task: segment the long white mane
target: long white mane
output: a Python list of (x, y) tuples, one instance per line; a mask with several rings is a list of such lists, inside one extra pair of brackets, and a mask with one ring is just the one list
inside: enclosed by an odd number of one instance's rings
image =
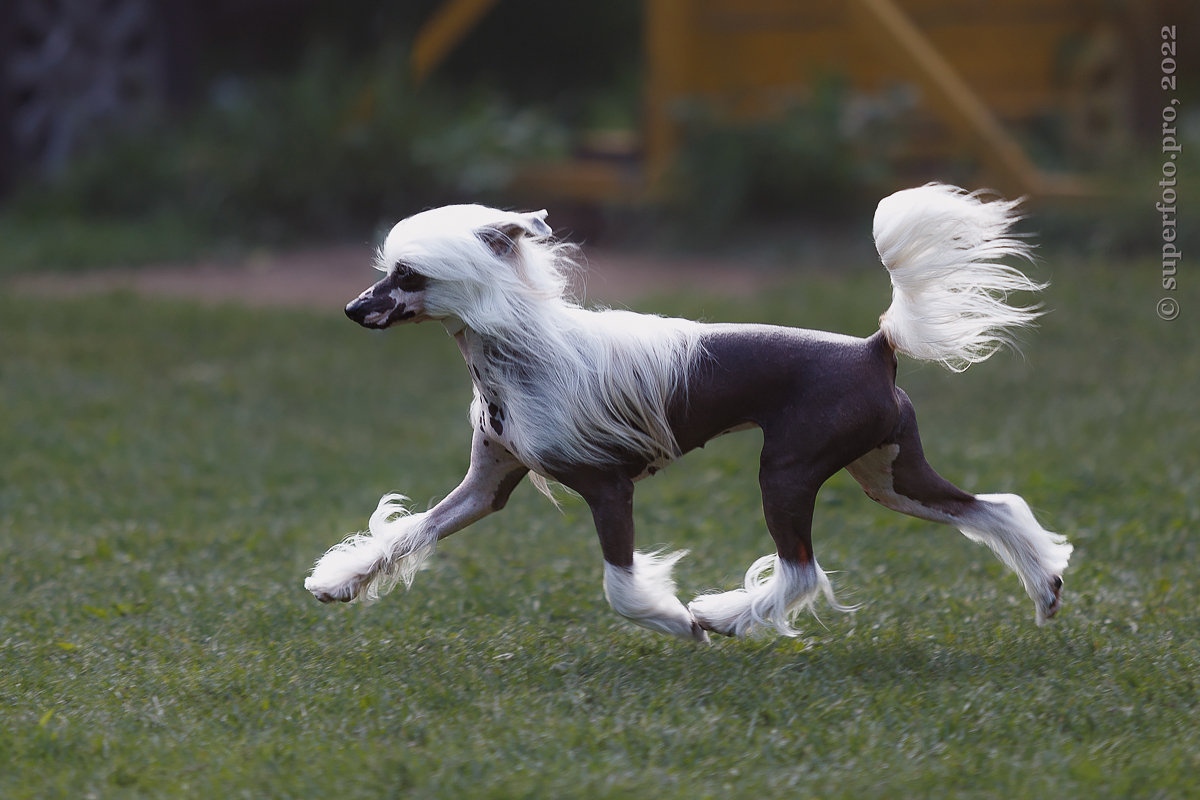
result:
[[(396, 225), (381, 253), (382, 268), (401, 262), (429, 278), (425, 296), (426, 314), (463, 322), (475, 388), (470, 419), (475, 426), (488, 425), (490, 404), (503, 409), (503, 437), (515, 455), (534, 470), (546, 474), (565, 464), (611, 465), (632, 458), (652, 463), (673, 460), (680, 452), (668, 420), (669, 405), (685, 391), (689, 367), (701, 352), (699, 324), (693, 322), (616, 310), (586, 310), (569, 294), (576, 247), (553, 241), (543, 213), (517, 214), (476, 206), (453, 206), (425, 212)], [(481, 230), (507, 231), (512, 251), (499, 254), (478, 235)]]

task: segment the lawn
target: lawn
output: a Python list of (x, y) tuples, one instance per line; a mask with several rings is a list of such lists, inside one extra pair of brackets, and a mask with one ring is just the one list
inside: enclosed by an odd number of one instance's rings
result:
[[(1155, 316), (1157, 264), (1080, 264), (1049, 257), (1039, 273), (1054, 280), (1042, 329), (1027, 336), (1026, 358), (1004, 354), (961, 375), (903, 361), (899, 381), (915, 402), (930, 463), (967, 490), (1022, 493), (1048, 528), (1068, 534), (1076, 547), (1058, 619), (1041, 629), (1018, 582), (990, 553), (951, 530), (876, 507), (843, 472), (821, 491), (813, 542), (843, 601), (863, 603), (852, 616), (824, 610), (799, 639), (719, 640), (706, 649), (634, 628), (608, 611), (601, 589), (601, 559), (585, 506), (567, 497), (559, 511), (525, 484), (505, 510), (446, 541), (413, 586), (371, 605), (323, 607), (301, 588), (308, 567), (332, 542), (362, 527), (381, 493), (401, 490), (423, 507), (451, 490), (467, 466), (469, 382), (453, 343), (434, 325), (371, 334), (332, 314), (217, 309), (117, 295), (62, 302), (0, 297), (0, 796), (8, 798), (89, 797), (809, 797), (1175, 797), (1200, 794), (1200, 592), (1196, 564), (1200, 510), (1200, 293), (1185, 284), (1180, 317), (1169, 324)], [(755, 477), (757, 433), (718, 440), (638, 488), (639, 543), (691, 548), (678, 573), (681, 594), (734, 585), (753, 560), (769, 551)], [(880, 269), (798, 277), (790, 288), (748, 301), (673, 296), (644, 307), (716, 320), (754, 319), (868, 335), (887, 301), (887, 277)]]

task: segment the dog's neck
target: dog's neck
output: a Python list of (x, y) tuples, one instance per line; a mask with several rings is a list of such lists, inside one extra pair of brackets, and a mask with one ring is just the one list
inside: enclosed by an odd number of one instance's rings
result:
[(441, 320), (445, 329), (450, 336), (457, 338), (466, 328), (466, 323), (460, 318), (456, 316), (449, 316)]
[(546, 324), (553, 324), (561, 327), (568, 324), (565, 318), (551, 310), (550, 315), (530, 315), (525, 318), (525, 324), (513, 330), (485, 333), (472, 328), (462, 318), (455, 316), (444, 317), (441, 321), (445, 330), (456, 342), (477, 383), (480, 371), (487, 372), (486, 366), (490, 352), (494, 352), (494, 345), (502, 344), (505, 350), (524, 349), (529, 341), (537, 339), (539, 329)]
[(454, 340), (472, 374), (473, 380), (478, 389), (478, 368), (475, 363), (482, 357), (478, 343), (478, 337), (467, 337), (470, 330), (462, 319), (452, 316), (443, 319), (442, 323), (446, 331)]
[(483, 343), (483, 338), (457, 317), (443, 319), (443, 325), (458, 347), (471, 374), (473, 383), (479, 395), (493, 402), (498, 399), (494, 388), (487, 386), (483, 376), (489, 372), (486, 367), (486, 349)]
[(459, 317), (448, 317), (442, 320), (442, 324), (447, 332), (454, 340), (468, 367), (472, 366), (473, 357), (472, 344), (468, 339), (468, 329), (465, 323)]

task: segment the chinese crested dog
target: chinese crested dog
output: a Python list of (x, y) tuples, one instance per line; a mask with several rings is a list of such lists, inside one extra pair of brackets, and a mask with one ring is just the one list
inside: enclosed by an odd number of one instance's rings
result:
[[(1042, 623), (1058, 611), (1071, 544), (1041, 527), (1023, 498), (1012, 494), (969, 494), (943, 479), (925, 461), (912, 404), (895, 382), (898, 353), (961, 370), (1011, 343), (1011, 330), (1031, 324), (1039, 312), (1006, 304), (1008, 293), (1044, 289), (999, 258), (1028, 256), (1028, 246), (1010, 233), (1017, 203), (984, 199), (954, 187), (933, 184), (896, 193), (878, 204), (873, 239), (893, 286), (893, 301), (881, 318), (879, 331), (864, 339), (824, 332), (751, 324), (707, 324), (615, 310), (586, 310), (568, 298), (567, 278), (573, 247), (555, 242), (544, 211), (517, 214), (469, 204), (424, 211), (395, 225), (380, 251), (381, 280), (345, 307), (350, 319), (378, 330), (404, 322), (440, 321), (460, 348), (473, 382), (471, 465), (462, 484), (427, 512), (411, 512), (400, 494), (385, 495), (370, 518), (368, 532), (350, 537), (321, 556), (304, 585), (323, 603), (379, 595), (401, 580), (407, 585), (439, 540), (504, 507), (511, 492), (528, 473), (543, 492), (552, 479), (579, 493), (591, 509), (604, 560), (604, 592), (614, 611), (640, 626), (687, 639), (707, 642), (707, 631), (740, 637), (767, 628), (792, 637), (794, 616), (821, 596), (842, 611), (812, 549), (811, 525), (817, 491), (836, 471), (846, 468), (873, 500), (895, 511), (957, 527), (967, 537), (988, 546), (1020, 579)], [(763, 430), (760, 483), (766, 522), (776, 550), (748, 567), (743, 588), (698, 596), (685, 606), (676, 596), (671, 570), (681, 555), (636, 551), (632, 506), (635, 483), (716, 436), (753, 427)]]

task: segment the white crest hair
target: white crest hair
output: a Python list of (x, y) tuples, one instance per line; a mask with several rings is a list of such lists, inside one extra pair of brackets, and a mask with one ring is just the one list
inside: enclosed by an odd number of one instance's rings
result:
[[(687, 369), (701, 351), (697, 323), (615, 310), (585, 311), (568, 294), (576, 247), (552, 241), (543, 211), (525, 215), (466, 204), (425, 211), (396, 225), (380, 253), (384, 268), (401, 262), (429, 278), (424, 299), (426, 312), (435, 318), (460, 318), (467, 328), (468, 343), (479, 345), (483, 363), (472, 363), (479, 371), (470, 419), (477, 428), (485, 421), (488, 399), (480, 395), (480, 382), (503, 402), (505, 442), (524, 463), (544, 474), (552, 464), (612, 464), (633, 455), (651, 462), (673, 460), (680, 452), (667, 418), (669, 403), (686, 389)], [(488, 228), (513, 230), (513, 225), (522, 230), (512, 240), (513, 252), (498, 255), (477, 233)]]
[(1045, 288), (1015, 268), (994, 261), (1009, 256), (1030, 259), (1030, 245), (1008, 233), (1019, 217), (1014, 211), (1021, 201), (983, 201), (978, 194), (947, 185), (932, 184), (898, 192), (880, 201), (874, 219), (873, 233), (880, 258), (891, 274), (893, 302), (880, 321), (880, 328), (896, 350), (917, 359), (940, 362), (954, 371), (962, 371), (972, 364), (986, 359), (1003, 346), (1016, 347), (1010, 329), (1031, 326), (1039, 315), (1038, 306), (1017, 308), (1006, 304), (1008, 294), (1017, 291), (1039, 291)]

